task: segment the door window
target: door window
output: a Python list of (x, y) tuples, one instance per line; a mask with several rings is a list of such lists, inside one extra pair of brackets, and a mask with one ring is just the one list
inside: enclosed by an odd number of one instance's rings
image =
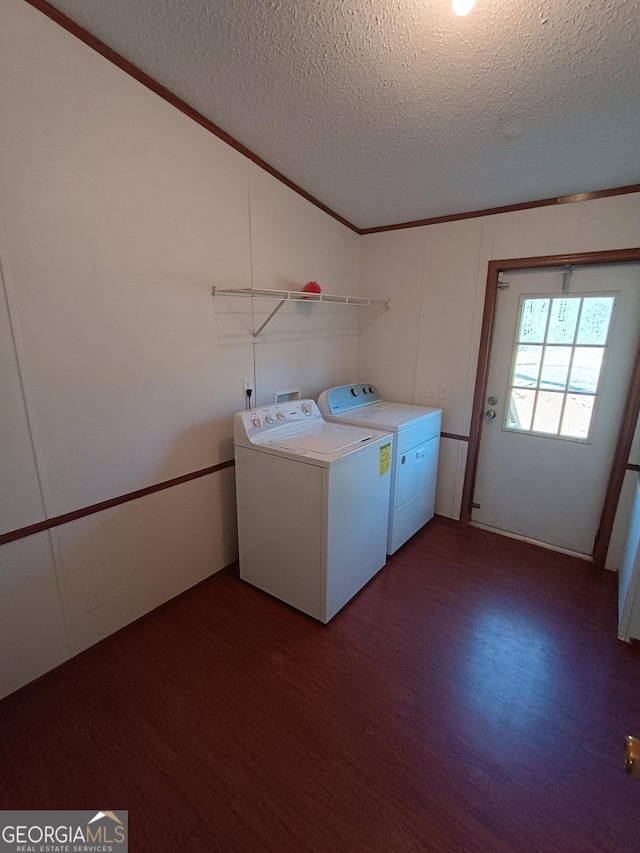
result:
[(504, 429), (524, 433), (551, 436), (585, 442), (589, 442), (592, 417), (616, 299), (614, 294), (522, 297), (513, 356)]

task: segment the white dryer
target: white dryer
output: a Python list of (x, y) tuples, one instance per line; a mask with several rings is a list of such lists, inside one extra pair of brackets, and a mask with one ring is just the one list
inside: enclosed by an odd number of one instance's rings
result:
[(392, 435), (385, 431), (325, 422), (313, 400), (296, 400), (240, 412), (234, 417), (234, 433), (240, 578), (326, 624), (385, 564), (391, 472), (390, 464)]
[(442, 411), (438, 409), (384, 401), (375, 386), (366, 383), (334, 387), (323, 392), (318, 401), (319, 409), (327, 420), (393, 432), (392, 472), (387, 553), (391, 555), (434, 516), (434, 510)]

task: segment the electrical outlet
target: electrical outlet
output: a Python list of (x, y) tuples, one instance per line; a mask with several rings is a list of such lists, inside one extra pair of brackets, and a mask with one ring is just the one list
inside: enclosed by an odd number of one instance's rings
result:
[(101, 584), (99, 584), (94, 587), (85, 591), (87, 609), (89, 612), (99, 608), (104, 604)]
[(243, 381), (243, 396), (246, 397), (248, 392), (253, 392), (254, 389), (253, 384), (253, 379), (245, 378)]

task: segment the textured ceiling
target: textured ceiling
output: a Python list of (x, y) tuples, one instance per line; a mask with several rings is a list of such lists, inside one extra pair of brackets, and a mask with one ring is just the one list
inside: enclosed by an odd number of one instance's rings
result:
[(311, 195), (360, 228), (365, 228), (640, 183), (640, 0), (480, 0), (467, 18), (454, 17), (448, 0), (86, 0), (53, 0), (54, 6), (186, 102)]

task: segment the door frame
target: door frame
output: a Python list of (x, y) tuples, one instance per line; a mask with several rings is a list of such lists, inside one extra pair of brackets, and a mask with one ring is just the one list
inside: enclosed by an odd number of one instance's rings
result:
[[(630, 262), (640, 262), (640, 248), (624, 249), (572, 254), (492, 260), (488, 263), (486, 289), (468, 448), (462, 496), (460, 521), (468, 525), (471, 521), (472, 504), (477, 470), (491, 347), (500, 273), (516, 270), (530, 270), (570, 266), (591, 266)], [(631, 385), (627, 397), (623, 419), (608, 479), (604, 503), (594, 544), (593, 560), (595, 567), (604, 568), (617, 507), (640, 409), (640, 353), (638, 351)]]

